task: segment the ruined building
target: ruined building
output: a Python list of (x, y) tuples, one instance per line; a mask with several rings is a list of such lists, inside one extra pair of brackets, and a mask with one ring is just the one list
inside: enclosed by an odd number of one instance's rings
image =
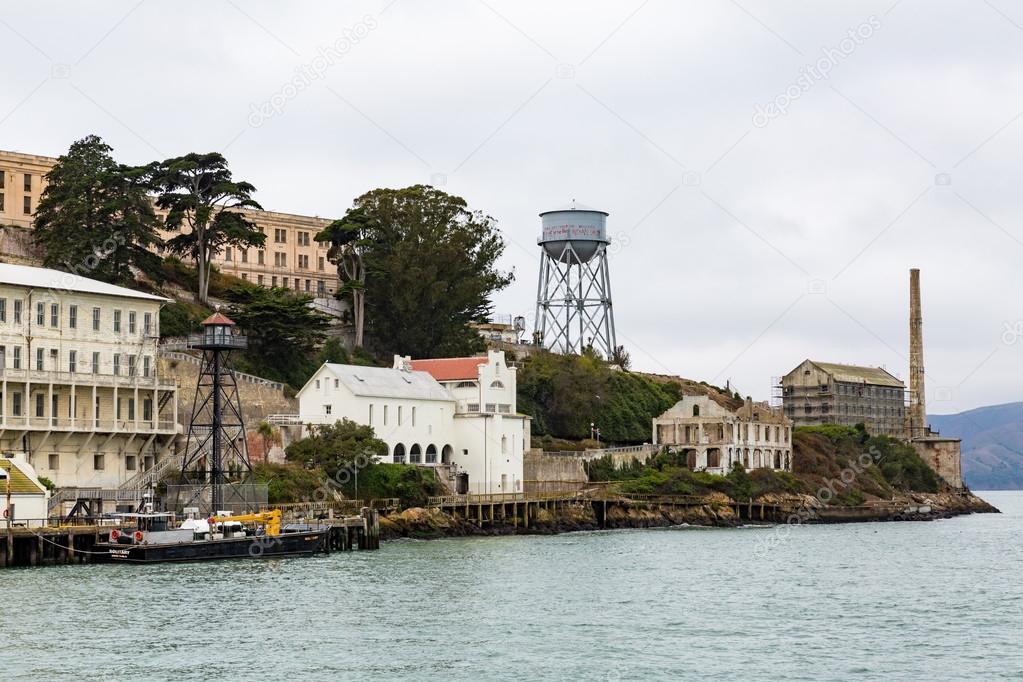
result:
[(810, 426), (826, 424), (853, 426), (862, 422), (871, 434), (904, 438), (905, 434), (905, 383), (882, 368), (855, 366), (806, 360), (782, 378), (781, 387), (785, 415), (797, 426)]
[(684, 455), (689, 469), (721, 474), (727, 473), (737, 461), (748, 469), (763, 468), (790, 471), (792, 466), (791, 448), (792, 424), (781, 411), (770, 407), (767, 403), (754, 403), (748, 400), (736, 410), (729, 409), (707, 396), (686, 396), (653, 421), (653, 445), (666, 446), (671, 451)]

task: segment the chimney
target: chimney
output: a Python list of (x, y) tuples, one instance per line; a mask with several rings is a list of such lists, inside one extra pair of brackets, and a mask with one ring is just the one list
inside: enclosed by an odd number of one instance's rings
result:
[(923, 350), (921, 300), (920, 287), (920, 270), (915, 268), (910, 270), (910, 395), (910, 399), (908, 435), (912, 438), (926, 435), (927, 422), (926, 417)]

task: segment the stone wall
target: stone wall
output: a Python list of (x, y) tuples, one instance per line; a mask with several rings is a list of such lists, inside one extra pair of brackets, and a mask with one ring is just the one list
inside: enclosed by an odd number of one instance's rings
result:
[(563, 455), (548, 455), (539, 450), (529, 450), (524, 454), (523, 463), (524, 493), (542, 493), (560, 491), (572, 491), (581, 489), (589, 482), (585, 471), (583, 458)]
[(960, 439), (930, 437), (911, 441), (912, 445), (923, 460), (927, 464), (950, 485), (956, 488), (963, 487), (961, 471), (961, 443)]

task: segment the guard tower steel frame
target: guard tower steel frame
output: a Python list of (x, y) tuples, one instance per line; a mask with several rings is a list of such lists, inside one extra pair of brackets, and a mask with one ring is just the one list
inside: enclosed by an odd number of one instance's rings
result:
[(236, 377), (229, 364), (230, 351), (247, 348), (247, 337), (234, 333), (235, 323), (221, 313), (217, 312), (202, 323), (203, 333), (189, 336), (187, 348), (201, 350), (203, 354), (188, 431), (185, 454), (182, 464), (182, 479), (195, 487), (190, 504), (205, 498), (205, 489), (210, 488), (211, 513), (216, 514), (223, 509), (223, 489), (225, 482), (225, 472), (231, 468), (243, 477), (251, 477), (252, 471), (248, 455), (244, 424)]
[(608, 263), (606, 224), (607, 212), (579, 205), (573, 202), (570, 206), (541, 213), (542, 235), (537, 243), (542, 247), (537, 294), (534, 341), (558, 353), (581, 353), (589, 346), (610, 359), (617, 348)]

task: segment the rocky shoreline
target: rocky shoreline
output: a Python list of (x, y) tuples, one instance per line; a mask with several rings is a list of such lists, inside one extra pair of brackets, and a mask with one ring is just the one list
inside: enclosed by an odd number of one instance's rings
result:
[[(972, 494), (942, 493), (914, 493), (887, 500), (876, 500), (854, 507), (827, 505), (811, 495), (782, 495), (766, 496), (753, 502), (750, 513), (744, 515), (745, 507), (719, 494), (706, 496), (706, 504), (681, 507), (630, 500), (624, 497), (597, 513), (600, 504), (582, 502), (553, 510), (539, 509), (535, 513), (528, 528), (500, 522), (479, 524), (473, 519), (431, 508), (412, 508), (380, 518), (380, 536), (382, 540), (411, 539), (435, 539), (451, 537), (510, 535), (516, 534), (547, 535), (569, 532), (614, 529), (654, 528), (687, 525), (714, 527), (735, 527), (752, 523), (759, 524), (803, 523), (823, 524), (907, 521), (926, 521), (976, 513), (1000, 513), (996, 508)], [(771, 510), (759, 520), (755, 511), (762, 506)]]

